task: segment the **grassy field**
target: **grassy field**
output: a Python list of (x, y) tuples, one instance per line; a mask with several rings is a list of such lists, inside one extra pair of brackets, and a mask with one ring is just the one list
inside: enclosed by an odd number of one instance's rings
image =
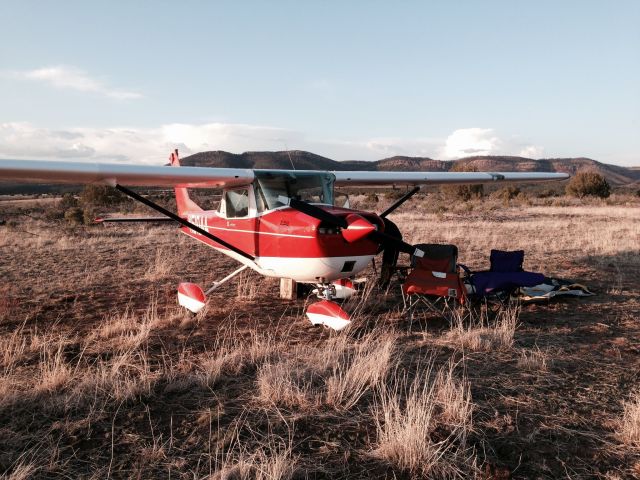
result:
[[(598, 294), (594, 297), (558, 299), (549, 303), (509, 307), (491, 321), (460, 319), (449, 322), (424, 314), (409, 323), (396, 285), (386, 293), (370, 288), (349, 306), (358, 313), (351, 329), (340, 334), (310, 325), (303, 312), (310, 299), (280, 301), (277, 282), (248, 273), (212, 294), (207, 309), (196, 316), (187, 315), (176, 306), (175, 291), (178, 281), (194, 281), (205, 285), (235, 268), (234, 262), (178, 234), (173, 227), (128, 226), (72, 227), (46, 219), (43, 212), (56, 201), (0, 200), (0, 217), (8, 221), (0, 230), (0, 473), (3, 478), (183, 478), (187, 479), (418, 478), (637, 478), (640, 474), (640, 202), (632, 197), (582, 202), (561, 198), (506, 202), (490, 199), (451, 205), (423, 197), (393, 216), (409, 242), (457, 243), (461, 262), (478, 269), (487, 267), (490, 248), (526, 250), (525, 268), (585, 284)], [(380, 211), (386, 202), (382, 199), (370, 208)]]

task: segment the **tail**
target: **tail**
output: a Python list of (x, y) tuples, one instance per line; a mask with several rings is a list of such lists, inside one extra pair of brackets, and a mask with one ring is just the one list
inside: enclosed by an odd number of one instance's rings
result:
[[(175, 193), (178, 215), (182, 216), (188, 212), (200, 212), (204, 210), (194, 202), (189, 196), (188, 189), (185, 187), (175, 187)], [(176, 150), (170, 154), (170, 164), (174, 167), (180, 167), (178, 149), (174, 149)]]

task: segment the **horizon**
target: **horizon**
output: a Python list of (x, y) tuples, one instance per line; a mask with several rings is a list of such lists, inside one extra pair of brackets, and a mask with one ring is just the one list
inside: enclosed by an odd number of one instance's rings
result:
[(163, 163), (173, 147), (185, 154), (219, 150), (237, 154), (252, 151), (305, 150), (331, 159), (372, 161), (398, 156), (451, 160), (477, 156), (519, 156), (530, 159), (585, 158), (625, 167), (640, 167), (640, 14), (640, 4), (629, 0), (611, 5), (600, 1), (555, 3), (548, 1), (517, 5), (504, 1), (452, 4), (410, 2), (394, 6), (376, 2), (304, 4), (281, 1), (266, 5), (259, 2), (195, 2), (189, 6), (112, 3), (99, 5), (73, 0), (60, 4), (7, 0), (0, 3), (8, 41), (0, 47), (3, 60), (0, 70), (0, 158)]

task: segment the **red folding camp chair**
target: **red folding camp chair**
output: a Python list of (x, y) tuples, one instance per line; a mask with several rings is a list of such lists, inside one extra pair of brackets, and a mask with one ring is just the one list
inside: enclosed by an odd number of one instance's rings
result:
[(465, 303), (466, 299), (466, 290), (461, 280), (457, 259), (458, 251), (456, 245), (444, 244), (421, 244), (415, 246), (424, 252), (424, 257), (412, 257), (412, 269), (402, 285), (402, 292), (405, 312), (408, 312), (411, 321), (416, 308), (420, 305), (439, 316), (447, 318), (451, 315), (453, 309)]

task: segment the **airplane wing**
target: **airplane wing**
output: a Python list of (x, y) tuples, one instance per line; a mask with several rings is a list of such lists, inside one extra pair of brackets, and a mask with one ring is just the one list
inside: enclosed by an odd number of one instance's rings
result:
[(337, 185), (407, 185), (450, 184), (471, 184), (501, 182), (537, 182), (568, 179), (570, 175), (563, 173), (529, 172), (425, 172), (381, 171), (334, 171)]
[[(251, 183), (255, 177), (252, 169), (193, 167), (180, 167), (80, 162), (24, 160), (0, 160), (0, 180), (10, 180), (27, 183), (60, 183), (75, 184), (98, 183), (112, 185), (118, 184), (132, 186), (173, 186), (199, 188), (239, 186)], [(443, 184), (467, 184), (501, 182), (534, 182), (566, 179), (570, 175), (561, 173), (521, 172), (448, 172), (356, 171), (334, 171), (337, 185), (400, 185)], [(272, 170), (276, 172), (286, 172), (282, 170)]]
[(24, 183), (55, 183), (78, 184), (95, 183), (113, 185), (118, 184), (132, 186), (167, 186), (211, 188), (244, 185), (253, 182), (254, 175), (252, 169), (189, 167), (181, 167), (121, 164), (78, 162), (26, 160), (0, 160), (0, 180), (11, 180)]

